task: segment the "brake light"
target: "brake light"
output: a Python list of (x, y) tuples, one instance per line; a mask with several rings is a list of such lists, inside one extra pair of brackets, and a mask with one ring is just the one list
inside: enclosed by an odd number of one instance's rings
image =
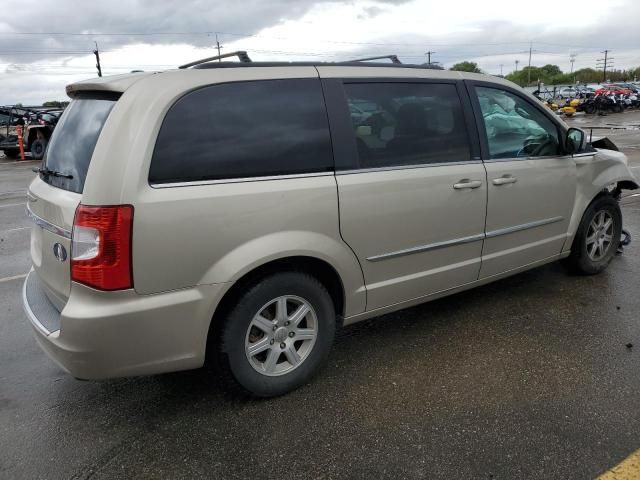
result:
[(93, 206), (79, 205), (76, 210), (73, 228), (71, 251), (71, 279), (75, 281), (100, 290), (118, 290), (132, 288), (133, 284), (131, 246), (133, 218), (133, 206), (129, 205), (109, 206)]

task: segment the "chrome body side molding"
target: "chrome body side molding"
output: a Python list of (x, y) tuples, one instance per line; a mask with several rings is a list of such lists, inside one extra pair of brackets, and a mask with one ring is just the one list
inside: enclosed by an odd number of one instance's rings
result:
[(391, 252), (367, 257), (367, 261), (375, 262), (392, 258), (424, 252), (441, 248), (464, 244), (508, 234), (562, 221), (565, 217), (559, 216), (550, 218), (490, 231), (485, 233), (439, 242), (418, 246)]

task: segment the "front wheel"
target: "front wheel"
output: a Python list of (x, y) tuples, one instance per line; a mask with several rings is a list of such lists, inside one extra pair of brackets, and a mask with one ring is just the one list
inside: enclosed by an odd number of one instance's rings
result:
[(598, 198), (587, 208), (579, 226), (572, 247), (571, 255), (567, 259), (570, 269), (578, 274), (590, 275), (598, 273), (606, 268), (615, 254), (619, 244), (622, 230), (622, 215), (617, 200), (611, 196), (607, 195)]
[(336, 315), (331, 297), (323, 284), (310, 275), (300, 272), (283, 272), (265, 278), (251, 286), (241, 296), (224, 320), (221, 337), (218, 344), (219, 356), (219, 365), (224, 371), (226, 377), (246, 393), (261, 397), (270, 397), (284, 394), (304, 384), (319, 370), (330, 351), (334, 339)]

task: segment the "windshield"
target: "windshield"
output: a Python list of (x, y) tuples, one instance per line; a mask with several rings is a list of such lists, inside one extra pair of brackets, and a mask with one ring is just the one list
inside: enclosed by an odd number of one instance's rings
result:
[(96, 143), (106, 120), (117, 99), (114, 95), (85, 94), (72, 101), (61, 117), (53, 133), (43, 160), (43, 165), (46, 169), (73, 178), (68, 178), (43, 173), (39, 174), (43, 180), (53, 186), (78, 193), (82, 193), (86, 176)]

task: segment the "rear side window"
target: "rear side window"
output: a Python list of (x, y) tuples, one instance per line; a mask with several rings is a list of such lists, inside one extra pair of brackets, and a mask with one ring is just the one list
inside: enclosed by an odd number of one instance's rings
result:
[(448, 162), (465, 161), (470, 159), (470, 147), (461, 104), (455, 85), (450, 84), (412, 83), (353, 83), (344, 85), (357, 147), (358, 165), (362, 168), (370, 168)]
[(67, 178), (53, 174), (40, 174), (42, 179), (53, 186), (78, 193), (82, 193), (89, 165), (99, 136), (106, 120), (117, 100), (118, 94), (82, 94), (71, 102), (61, 117), (52, 135), (42, 164), (48, 170), (72, 178)]
[(150, 169), (149, 180), (151, 184), (239, 178), (333, 171), (333, 159), (326, 112), (319, 79), (286, 79), (231, 83), (208, 86), (187, 94), (176, 102), (167, 113), (157, 138)]

